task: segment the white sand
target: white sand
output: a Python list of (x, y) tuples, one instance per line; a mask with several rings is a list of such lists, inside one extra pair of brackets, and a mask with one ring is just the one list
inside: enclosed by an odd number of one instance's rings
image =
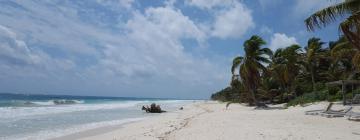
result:
[[(328, 103), (319, 103), (305, 107), (291, 107), (287, 109), (255, 110), (251, 107), (247, 107), (239, 104), (231, 104), (228, 110), (225, 110), (225, 104), (213, 102), (195, 103), (185, 107), (182, 111), (167, 113), (138, 122), (127, 124), (122, 127), (101, 128), (61, 138), (60, 139), (100, 140), (156, 140), (160, 139), (177, 140), (239, 140), (237, 139), (249, 140), (333, 140), (337, 139), (342, 140), (360, 140), (360, 122), (349, 121), (345, 118), (327, 118), (319, 116), (310, 116), (304, 115), (304, 111), (315, 109), (323, 109)], [(355, 111), (360, 111), (359, 107), (355, 107)], [(342, 106), (336, 105), (337, 108), (343, 108)]]

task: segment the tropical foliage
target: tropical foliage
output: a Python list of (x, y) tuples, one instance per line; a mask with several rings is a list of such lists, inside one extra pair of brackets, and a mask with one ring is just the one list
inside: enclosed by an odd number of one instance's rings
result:
[(246, 92), (250, 98), (249, 103), (252, 104), (257, 104), (257, 97), (256, 99), (257, 90), (260, 86), (261, 80), (261, 76), (262, 74), (267, 72), (267, 71), (266, 67), (262, 64), (270, 63), (270, 60), (265, 56), (271, 56), (272, 54), (271, 50), (267, 48), (261, 48), (261, 46), (266, 44), (266, 43), (261, 37), (257, 36), (252, 36), (249, 40), (245, 41), (244, 46), (245, 56), (243, 57), (240, 56), (235, 58), (233, 61), (232, 71), (233, 75), (235, 70), (238, 66), (239, 68), (239, 72), (241, 79), (243, 85), (244, 85)]
[[(305, 22), (306, 25), (309, 30), (314, 31), (316, 27), (317, 28), (325, 27), (326, 26), (332, 22), (339, 18), (344, 18), (342, 17), (347, 16), (347, 18), (341, 22), (339, 26), (342, 32), (348, 41), (341, 45), (347, 45), (347, 46), (351, 45), (354, 48), (353, 51), (355, 53), (353, 57), (352, 62), (354, 70), (359, 71), (360, 71), (360, 0), (344, 0), (344, 1), (338, 4), (330, 6), (316, 12), (306, 19)], [(338, 46), (341, 47), (345, 47), (343, 46)]]
[(249, 103), (249, 105), (257, 105), (261, 102), (280, 103), (288, 102), (289, 105), (299, 104), (324, 100), (335, 100), (341, 98), (340, 89), (336, 87), (326, 87), (325, 83), (338, 80), (347, 79), (359, 79), (360, 77), (353, 62), (357, 55), (356, 49), (351, 44), (345, 37), (341, 37), (337, 40), (329, 43), (322, 42), (320, 38), (310, 38), (306, 46), (303, 47), (296, 44), (275, 50), (274, 52), (267, 48), (261, 47), (267, 43), (260, 36), (253, 36), (248, 40), (246, 40), (243, 46), (244, 50), (244, 55), (235, 57), (231, 68), (232, 77), (231, 78), (230, 86), (212, 95), (211, 99), (223, 101), (240, 102)]
[[(259, 102), (268, 102), (279, 103), (288, 102), (289, 105), (299, 104), (324, 100), (335, 100), (341, 98), (338, 87), (326, 87), (325, 84), (331, 81), (360, 79), (360, 0), (344, 0), (336, 4), (320, 10), (311, 15), (305, 20), (305, 24), (309, 31), (313, 31), (317, 28), (322, 28), (339, 19), (343, 20), (339, 26), (343, 34), (338, 40), (327, 43), (323, 42), (320, 38), (310, 38), (306, 46), (300, 46), (296, 44), (284, 48), (278, 49), (273, 52), (267, 48), (262, 48), (266, 43), (260, 36), (253, 36), (244, 42), (244, 56), (239, 56), (234, 58), (231, 70), (232, 74), (231, 83), (229, 87), (212, 95), (212, 99), (225, 101), (240, 102), (245, 102), (251, 105), (259, 105)], [(360, 92), (358, 88), (355, 92)]]

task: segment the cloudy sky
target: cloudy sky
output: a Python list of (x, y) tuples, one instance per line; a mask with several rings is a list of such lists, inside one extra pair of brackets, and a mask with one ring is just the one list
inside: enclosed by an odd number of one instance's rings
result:
[(266, 46), (274, 50), (283, 47), (296, 43), (304, 46), (308, 38), (313, 36), (320, 37), (326, 42), (336, 39), (339, 35), (337, 25), (333, 24), (322, 30), (315, 32), (307, 32), (303, 21), (310, 13), (339, 1), (317, 0), (168, 0), (163, 1), (157, 0), (8, 0), (0, 0), (0, 92), (52, 94), (148, 97), (201, 98), (208, 98), (210, 94), (227, 86), (230, 78), (230, 67), (232, 58), (243, 53), (242, 42), (254, 34), (262, 36), (267, 42)]

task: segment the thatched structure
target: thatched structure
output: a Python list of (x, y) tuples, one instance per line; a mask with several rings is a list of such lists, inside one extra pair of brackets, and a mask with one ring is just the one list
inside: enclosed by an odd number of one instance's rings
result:
[[(346, 92), (346, 88), (347, 86), (351, 86), (352, 88), (352, 90), (354, 90), (354, 86), (359, 86), (360, 84), (360, 80), (338, 80), (340, 81), (335, 81), (326, 83), (327, 86), (341, 86), (342, 88), (341, 92), (343, 96), (343, 103), (345, 106), (347, 102), (346, 101), (346, 95), (345, 97)], [(354, 96), (352, 91), (352, 97)]]

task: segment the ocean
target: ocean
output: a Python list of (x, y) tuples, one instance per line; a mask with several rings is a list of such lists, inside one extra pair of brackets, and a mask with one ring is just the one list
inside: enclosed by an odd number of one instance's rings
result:
[(194, 100), (153, 99), (145, 98), (111, 97), (77, 96), (55, 95), (38, 95), (16, 94), (0, 94), (0, 140), (25, 140), (29, 139), (40, 140), (54, 138), (101, 127), (110, 126), (115, 126), (136, 121), (139, 121), (158, 114), (151, 114), (145, 113), (141, 109), (142, 105), (147, 105), (154, 103), (161, 105), (162, 109), (166, 110), (170, 112), (176, 110), (182, 106), (194, 102)]

